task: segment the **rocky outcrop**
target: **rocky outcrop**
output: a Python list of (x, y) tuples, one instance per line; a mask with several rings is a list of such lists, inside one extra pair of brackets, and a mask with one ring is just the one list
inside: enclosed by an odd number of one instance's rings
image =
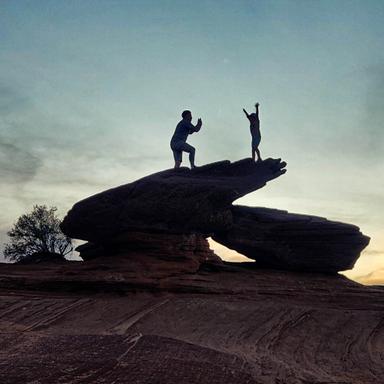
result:
[(254, 208), (243, 206), (233, 206), (231, 210), (233, 219), (233, 224), (229, 230), (214, 233), (214, 240), (256, 261), (259, 266), (280, 269), (332, 273), (353, 268), (354, 264), (361, 251), (369, 244), (369, 238), (363, 235), (356, 226), (328, 220), (324, 218), (314, 216), (294, 214), (281, 210), (262, 208)]
[(118, 263), (123, 270), (128, 270), (134, 273), (138, 276), (151, 276), (151, 278), (183, 273), (195, 273), (203, 263), (222, 264), (221, 260), (209, 247), (208, 241), (201, 235), (197, 234), (165, 234), (138, 232), (128, 232), (123, 235), (115, 237), (109, 241), (98, 245), (97, 244), (87, 243), (76, 248), (82, 258), (86, 261), (98, 259), (98, 262), (105, 261), (110, 262), (114, 264)]
[(210, 233), (219, 229), (227, 228), (232, 222), (230, 207), (233, 201), (264, 186), (267, 182), (285, 173), (285, 163), (280, 160), (268, 159), (257, 164), (250, 159), (245, 159), (234, 163), (223, 161), (206, 165), (192, 170), (187, 168), (171, 169), (148, 176), (129, 184), (114, 188), (90, 197), (75, 204), (64, 219), (61, 226), (64, 233), (71, 237), (85, 240), (96, 243), (108, 242), (113, 237), (132, 231), (180, 233)]
[[(198, 237), (201, 244), (204, 238), (211, 236), (217, 241), (255, 260), (259, 267), (315, 272), (333, 273), (352, 268), (364, 247), (368, 244), (369, 238), (361, 234), (357, 226), (329, 221), (319, 217), (291, 214), (284, 211), (232, 206), (233, 201), (264, 186), (267, 182), (284, 174), (286, 163), (278, 159), (269, 159), (255, 163), (249, 158), (232, 163), (225, 161), (210, 164), (191, 170), (187, 168), (173, 169), (153, 174), (129, 184), (105, 191), (76, 203), (66, 216), (61, 226), (65, 234), (71, 237), (86, 240), (90, 243), (79, 248), (84, 261), (94, 257), (115, 256), (133, 258), (147, 257), (150, 253), (156, 256), (166, 254), (176, 258), (183, 254), (185, 240)], [(189, 261), (202, 262), (202, 258), (186, 256)]]

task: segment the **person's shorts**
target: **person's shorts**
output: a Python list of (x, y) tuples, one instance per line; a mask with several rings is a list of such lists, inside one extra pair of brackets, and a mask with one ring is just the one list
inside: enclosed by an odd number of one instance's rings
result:
[(173, 152), (175, 162), (181, 162), (182, 160), (182, 151), (187, 152), (189, 153), (194, 151), (195, 149), (194, 147), (184, 142), (180, 142), (172, 143), (171, 141), (171, 148)]
[(260, 143), (261, 139), (261, 137), (252, 136), (252, 149), (257, 149)]

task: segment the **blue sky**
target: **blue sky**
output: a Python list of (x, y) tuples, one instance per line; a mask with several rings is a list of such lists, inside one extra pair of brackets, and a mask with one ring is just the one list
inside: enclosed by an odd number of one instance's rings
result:
[(314, 214), (359, 225), (373, 240), (349, 276), (363, 281), (384, 280), (384, 224), (383, 213), (384, 129), (384, 3), (380, 1), (113, 1), (1, 1), (0, 5), (0, 175), (2, 182), (0, 197), (0, 241), (6, 241), (5, 233), (19, 215), (31, 209), (33, 204), (57, 205), (62, 215), (78, 200), (107, 188), (129, 182), (146, 174), (171, 167), (172, 163), (169, 141), (182, 110), (187, 108), (203, 120), (203, 130), (188, 141), (197, 148), (196, 160), (198, 164), (224, 159), (236, 160), (250, 155), (250, 136), (242, 108), (252, 109), (255, 100), (261, 103), (262, 156), (281, 157), (288, 162), (288, 173), (265, 188), (242, 199), (243, 204), (281, 208), (294, 212)]

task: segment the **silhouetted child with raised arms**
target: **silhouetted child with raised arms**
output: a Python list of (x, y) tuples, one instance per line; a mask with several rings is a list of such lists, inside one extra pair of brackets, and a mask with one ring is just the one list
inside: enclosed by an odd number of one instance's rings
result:
[(261, 139), (260, 129), (259, 110), (259, 103), (255, 104), (256, 113), (254, 113), (248, 114), (246, 110), (244, 108), (243, 110), (247, 117), (250, 123), (250, 130), (252, 138), (252, 158), (255, 162), (255, 154), (257, 154), (257, 161), (261, 161), (260, 151), (259, 151), (258, 147), (260, 143)]

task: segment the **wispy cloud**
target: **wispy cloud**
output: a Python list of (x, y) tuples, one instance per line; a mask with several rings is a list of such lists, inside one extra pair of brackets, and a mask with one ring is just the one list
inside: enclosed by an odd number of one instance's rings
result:
[(38, 157), (27, 150), (20, 148), (15, 144), (5, 141), (0, 136), (0, 177), (3, 182), (14, 184), (18, 184), (26, 182), (30, 180), (35, 176), (42, 164), (42, 160)]
[(162, 157), (150, 151), (146, 154), (139, 156), (139, 152), (145, 152), (145, 142), (141, 143), (130, 142), (131, 136), (124, 131), (113, 131), (110, 120), (97, 112), (88, 110), (80, 103), (75, 110), (70, 102), (57, 105), (57, 109), (48, 112), (38, 106), (34, 98), (29, 97), (27, 93), (15, 83), (0, 81), (0, 176), (2, 183), (0, 198), (4, 207), (0, 216), (0, 228), (9, 228), (18, 215), (36, 204), (55, 204), (64, 211), (79, 199), (119, 184), (130, 182), (148, 172), (148, 169), (157, 169)]
[(31, 108), (30, 100), (25, 96), (21, 94), (13, 87), (9, 85), (0, 83), (0, 177), (2, 181), (8, 185), (19, 185), (31, 180), (35, 176), (42, 164), (41, 158), (36, 154), (33, 151), (27, 137), (22, 138), (17, 129), (17, 120)]

